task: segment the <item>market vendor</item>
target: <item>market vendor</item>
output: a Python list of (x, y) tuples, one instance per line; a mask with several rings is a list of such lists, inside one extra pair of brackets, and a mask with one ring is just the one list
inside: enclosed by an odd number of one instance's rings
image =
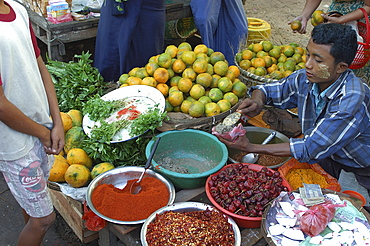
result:
[(230, 147), (250, 153), (256, 153), (280, 156), (291, 156), (301, 162), (318, 163), (331, 175), (338, 179), (342, 169), (355, 175), (357, 182), (369, 193), (370, 187), (370, 91), (368, 86), (360, 81), (348, 67), (351, 63), (355, 56), (357, 48), (356, 32), (349, 26), (333, 23), (317, 25), (313, 30), (307, 46), (307, 54), (306, 69), (302, 69), (279, 81), (252, 87), (250, 91), (251, 97), (244, 100), (238, 108), (239, 112), (250, 117), (260, 114), (265, 104), (284, 109), (298, 107), (298, 115), (304, 137), (300, 138), (291, 138), (289, 143), (270, 144), (264, 145), (250, 143), (246, 136), (238, 137), (235, 142), (228, 141), (219, 137), (221, 141)]
[(247, 19), (242, 2), (241, 0), (192, 0), (190, 4), (196, 26), (200, 33), (203, 42), (206, 46), (211, 48), (215, 51), (222, 52), (230, 65), (235, 64), (234, 59), (235, 54), (239, 51), (239, 45), (245, 45), (248, 33), (248, 26)]
[(163, 52), (164, 46), (165, 18), (165, 0), (146, 0), (124, 1), (106, 0), (102, 6), (97, 35), (94, 57), (94, 65), (103, 77), (105, 82), (114, 81), (118, 81), (119, 77), (124, 73), (128, 73), (133, 67), (141, 67), (145, 65), (150, 57)]

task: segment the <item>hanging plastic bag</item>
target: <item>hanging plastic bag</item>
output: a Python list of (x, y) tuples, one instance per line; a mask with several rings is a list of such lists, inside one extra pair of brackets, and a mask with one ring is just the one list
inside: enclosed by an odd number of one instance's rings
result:
[(82, 217), (85, 221), (86, 228), (90, 230), (91, 231), (98, 231), (104, 228), (106, 224), (106, 221), (100, 217), (98, 216), (91, 210), (87, 207), (86, 201), (84, 201), (84, 213)]

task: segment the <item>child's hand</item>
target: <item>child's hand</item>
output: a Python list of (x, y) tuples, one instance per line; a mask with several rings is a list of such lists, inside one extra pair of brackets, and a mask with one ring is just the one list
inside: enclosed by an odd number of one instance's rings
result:
[(54, 126), (50, 133), (51, 139), (51, 145), (49, 149), (47, 150), (51, 153), (48, 154), (59, 154), (63, 149), (65, 142), (64, 133), (64, 129), (61, 127)]
[(301, 34), (305, 34), (306, 32), (307, 25), (308, 19), (302, 16), (302, 15), (300, 16), (299, 16), (292, 20), (288, 22), (288, 26), (289, 25), (294, 21), (297, 20), (301, 22), (302, 25), (300, 30), (296, 31), (292, 31), (295, 32), (297, 32)]

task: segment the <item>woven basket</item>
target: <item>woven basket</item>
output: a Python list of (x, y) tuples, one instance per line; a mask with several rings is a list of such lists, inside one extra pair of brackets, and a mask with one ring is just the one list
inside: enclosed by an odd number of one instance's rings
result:
[(196, 118), (192, 117), (188, 114), (183, 113), (179, 112), (170, 112), (166, 115), (171, 119), (163, 121), (162, 126), (156, 129), (162, 132), (173, 130), (195, 129), (205, 131), (211, 134), (212, 127), (216, 125), (222, 121), (225, 117), (234, 112), (235, 112), (241, 102), (245, 97), (238, 100), (240, 101), (229, 110), (215, 116), (209, 117), (204, 117)]
[[(362, 207), (359, 204), (358, 200), (355, 199), (347, 194), (346, 194), (328, 189), (322, 189), (322, 193), (325, 194), (336, 194), (343, 200), (349, 200), (358, 210), (364, 214), (368, 221), (370, 221), (370, 216), (368, 212)], [(269, 246), (277, 246), (273, 240), (268, 235), (267, 224), (266, 220), (269, 209), (271, 208), (272, 203), (271, 201), (265, 209), (262, 218), (261, 227), (261, 231), (266, 241)], [(298, 192), (297, 190), (294, 192)]]
[(278, 81), (278, 80), (267, 78), (260, 76), (254, 74), (249, 72), (244, 69), (241, 68), (235, 58), (234, 56), (234, 61), (236, 65), (239, 69), (240, 70), (240, 74), (239, 79), (249, 87), (249, 88), (256, 85), (260, 85), (268, 83), (270, 83)]
[(194, 21), (193, 17), (187, 17), (185, 18), (179, 19), (167, 22), (166, 21), (165, 34), (165, 38), (170, 39), (183, 38), (181, 39), (187, 38), (191, 36), (196, 33), (197, 30)]

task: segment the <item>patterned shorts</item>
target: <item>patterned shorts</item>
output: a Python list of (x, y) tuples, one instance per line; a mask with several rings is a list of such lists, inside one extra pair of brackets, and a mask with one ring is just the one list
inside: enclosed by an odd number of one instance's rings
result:
[(19, 204), (26, 212), (29, 216), (36, 218), (44, 217), (50, 215), (53, 211), (53, 206), (50, 195), (48, 191), (46, 182), (49, 174), (49, 170), (53, 160), (53, 155), (48, 156), (44, 150), (41, 141), (36, 141), (34, 146), (27, 155), (19, 159), (12, 161), (0, 161), (0, 171), (3, 172), (4, 177), (12, 194)]

